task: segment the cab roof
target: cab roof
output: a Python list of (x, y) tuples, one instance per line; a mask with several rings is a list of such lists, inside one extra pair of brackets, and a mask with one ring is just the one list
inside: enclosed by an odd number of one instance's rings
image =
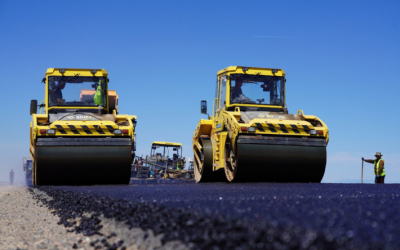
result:
[[(236, 73), (239, 74), (251, 74), (249, 75), (256, 74), (262, 75), (279, 76), (285, 76), (285, 73), (283, 69), (269, 68), (251, 67), (245, 66), (230, 66), (226, 68), (219, 71), (218, 70), (217, 76), (219, 76), (227, 73), (232, 74)], [(273, 71), (277, 71), (274, 74)]]
[[(88, 69), (68, 68), (48, 68), (46, 72), (45, 76), (72, 76), (78, 74), (81, 76), (90, 76), (103, 77), (107, 77), (108, 74), (106, 70), (104, 69)], [(94, 75), (92, 72), (92, 71), (96, 71)], [(65, 71), (65, 73), (61, 73), (63, 71)]]
[(171, 146), (182, 146), (182, 145), (181, 143), (167, 142), (156, 141), (152, 143), (152, 145), (156, 145)]

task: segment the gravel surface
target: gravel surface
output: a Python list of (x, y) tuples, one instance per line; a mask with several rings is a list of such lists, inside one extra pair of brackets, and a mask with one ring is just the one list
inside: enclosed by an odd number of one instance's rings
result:
[(0, 249), (55, 249), (71, 249), (74, 243), (82, 239), (78, 236), (67, 233), (64, 227), (57, 224), (59, 218), (51, 214), (46, 207), (42, 205), (32, 198), (32, 195), (23, 187), (0, 186)]
[[(44, 205), (52, 202), (52, 198), (37, 189), (22, 187), (1, 186), (0, 189), (0, 250), (47, 249), (51, 250), (74, 249), (123, 249), (142, 250), (147, 249), (170, 250), (174, 249), (181, 250), (189, 249), (179, 241), (170, 241), (163, 244), (161, 240), (162, 234), (156, 235), (149, 229), (145, 231), (139, 228), (131, 228), (125, 223), (117, 221), (112, 218), (106, 218), (102, 215), (97, 216), (87, 213), (81, 215), (68, 217), (64, 222), (62, 217), (58, 216), (56, 211), (50, 209)], [(74, 225), (67, 230), (65, 224)], [(90, 224), (91, 231), (82, 230), (88, 227)]]
[(269, 183), (235, 184), (217, 183), (219, 184), (180, 184), (158, 185), (108, 186), (78, 187), (43, 187), (39, 188), (58, 200), (58, 207), (66, 206), (65, 210), (98, 213), (134, 227), (150, 229), (157, 235), (163, 233), (162, 242), (179, 239), (193, 249), (366, 249), (400, 249), (400, 209), (400, 185), (394, 184), (377, 185), (365, 184), (276, 184)]
[(30, 189), (36, 199), (47, 206), (59, 219), (58, 224), (61, 224), (68, 228), (67, 232), (79, 235), (88, 236), (85, 241), (79, 240), (72, 248), (99, 249), (130, 249), (151, 250), (155, 249), (160, 250), (185, 250), (190, 248), (176, 240), (162, 241), (164, 234), (156, 234), (148, 227), (145, 231), (139, 227), (133, 227), (122, 220), (117, 214), (120, 210), (113, 200), (108, 199), (96, 198), (89, 195), (84, 195), (71, 192), (62, 192), (58, 190), (47, 187), (41, 187), (40, 190), (36, 189)]

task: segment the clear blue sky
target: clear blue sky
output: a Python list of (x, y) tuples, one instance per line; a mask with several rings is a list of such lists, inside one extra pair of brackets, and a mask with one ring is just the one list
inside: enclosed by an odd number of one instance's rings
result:
[[(3, 104), (0, 126), (0, 180), (7, 180), (10, 168), (16, 169), (17, 177), (22, 176), (21, 159), (29, 154), (30, 99), (44, 99), (44, 86), (41, 81), (48, 67), (105, 68), (109, 73), (111, 89), (115, 89), (119, 95), (119, 106), (121, 113), (137, 115), (138, 155), (149, 154), (151, 141), (170, 141), (183, 143), (185, 157), (192, 157), (191, 138), (197, 122), (206, 116), (200, 114), (200, 99), (208, 100), (210, 110), (215, 91), (216, 71), (231, 65), (283, 68), (287, 75), (287, 102), (290, 113), (302, 109), (304, 113), (319, 116), (330, 128), (327, 169), (323, 182), (360, 182), (361, 155), (371, 159), (376, 151), (381, 151), (386, 161), (387, 182), (400, 182), (400, 154), (399, 149), (400, 133), (397, 127), (400, 123), (399, 107), (400, 25), (400, 1), (182, 1), (0, 1), (0, 37), (1, 99)], [(373, 182), (372, 164), (365, 168), (365, 181)]]

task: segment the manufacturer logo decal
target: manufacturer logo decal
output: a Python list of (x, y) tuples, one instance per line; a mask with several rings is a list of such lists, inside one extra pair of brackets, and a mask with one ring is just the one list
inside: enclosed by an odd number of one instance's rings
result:
[(88, 115), (72, 115), (65, 117), (69, 120), (94, 120), (96, 119), (92, 116)]

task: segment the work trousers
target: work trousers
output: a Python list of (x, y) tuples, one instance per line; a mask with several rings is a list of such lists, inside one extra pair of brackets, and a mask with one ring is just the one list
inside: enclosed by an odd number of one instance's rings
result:
[(10, 178), (10, 185), (13, 185), (13, 179), (15, 178)]
[(375, 177), (375, 183), (378, 184), (384, 184), (384, 182), (385, 176), (381, 176), (379, 177)]

